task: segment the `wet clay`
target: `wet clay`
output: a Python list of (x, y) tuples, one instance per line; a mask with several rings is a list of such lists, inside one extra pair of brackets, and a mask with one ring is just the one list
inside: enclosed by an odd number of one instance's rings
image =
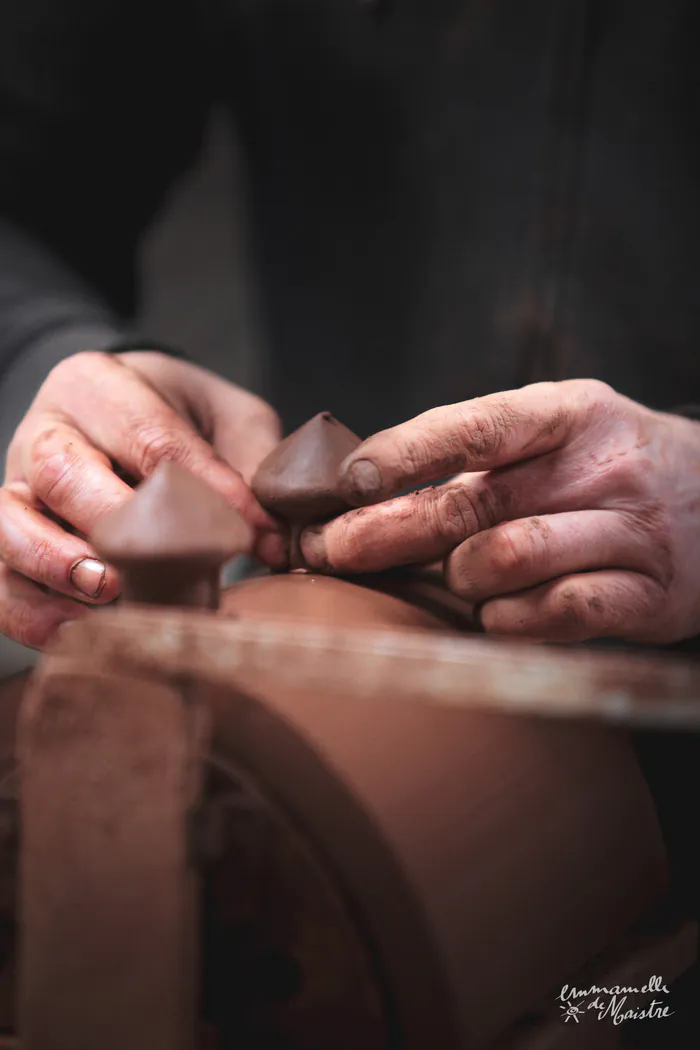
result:
[(223, 614), (242, 618), (275, 619), (290, 619), (343, 627), (382, 628), (421, 628), (430, 630), (449, 631), (451, 624), (448, 608), (442, 616), (438, 609), (429, 610), (414, 603), (408, 591), (401, 597), (339, 578), (302, 572), (294, 572), (270, 577), (263, 576), (243, 581), (223, 594), (221, 608)]
[(281, 517), (291, 521), (314, 521), (340, 513), (348, 505), (338, 494), (338, 470), (343, 461), (362, 441), (327, 411), (318, 414), (282, 441), (266, 458), (257, 470), (252, 483), (253, 492), (265, 508)]
[[(458, 1050), (489, 1046), (529, 1008), (575, 977), (577, 969), (616, 940), (666, 891), (668, 875), (665, 851), (652, 801), (627, 736), (609, 728), (403, 700), (390, 692), (368, 694), (360, 660), (356, 680), (323, 688), (296, 687), (286, 669), (289, 655), (279, 661), (261, 662), (235, 677), (235, 689), (247, 700), (225, 731), (226, 755), (255, 772), (272, 796), (281, 800), (308, 841), (322, 844), (324, 859), (376, 952), (407, 1047)], [(293, 573), (252, 579), (236, 585), (222, 598), (222, 613), (269, 623), (281, 616), (341, 630), (360, 626), (375, 630), (381, 646), (381, 629), (440, 628), (439, 618), (401, 598), (332, 577)]]
[(361, 439), (326, 411), (318, 414), (282, 441), (260, 465), (252, 481), (253, 492), (263, 507), (273, 514), (289, 523), (292, 536), (290, 562), (292, 568), (302, 567), (304, 563), (298, 545), (299, 535), (306, 525), (332, 517), (348, 509), (348, 504), (338, 495), (338, 471), (343, 461), (361, 443)]
[(254, 540), (253, 532), (243, 517), (209, 486), (182, 468), (171, 463), (165, 463), (137, 488), (133, 497), (99, 522), (90, 539), (98, 554), (118, 570), (122, 580), (122, 596), (125, 600), (155, 604), (218, 607), (220, 570), (223, 565), (237, 555), (251, 553)]

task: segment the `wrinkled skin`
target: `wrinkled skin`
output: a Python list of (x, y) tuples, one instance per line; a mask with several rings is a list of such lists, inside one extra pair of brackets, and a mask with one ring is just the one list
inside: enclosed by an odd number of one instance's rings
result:
[(248, 484), (258, 465), (279, 440), (281, 430), (275, 412), (259, 398), (196, 366), (153, 352), (136, 352), (114, 356), (88, 351), (66, 359), (51, 372), (15, 434), (8, 452), (4, 486), (0, 491), (0, 632), (29, 647), (42, 648), (49, 643), (60, 623), (90, 614), (91, 607), (111, 602), (120, 592), (116, 571), (100, 562), (86, 540), (99, 519), (131, 496), (131, 483), (147, 477), (165, 459), (177, 462), (208, 483), (239, 509), (256, 531), (258, 556), (273, 566), (285, 564), (284, 544), (276, 525), (255, 500)]
[[(356, 508), (321, 528), (308, 529), (302, 536), (302, 550), (311, 568), (340, 573), (367, 572), (403, 564), (443, 561), (446, 585), (477, 607), (485, 631), (561, 643), (606, 637), (649, 643), (671, 643), (700, 634), (700, 423), (647, 409), (593, 379), (541, 384), (435, 409), (368, 439), (342, 464), (342, 493)], [(392, 498), (413, 485), (447, 478), (447, 483)]]

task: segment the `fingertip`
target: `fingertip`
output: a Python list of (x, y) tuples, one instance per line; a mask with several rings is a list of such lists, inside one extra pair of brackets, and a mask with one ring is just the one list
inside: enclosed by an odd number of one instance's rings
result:
[(256, 545), (255, 552), (256, 556), (273, 571), (283, 571), (288, 568), (290, 557), (288, 538), (283, 535), (278, 531), (273, 532), (266, 532), (261, 536)]
[(121, 582), (117, 573), (108, 566), (104, 584), (99, 594), (92, 602), (97, 605), (107, 605), (117, 600), (121, 594)]
[(83, 556), (73, 563), (69, 572), (69, 583), (81, 600), (97, 601), (100, 597), (107, 581), (107, 567), (101, 560), (90, 556)]
[(319, 526), (314, 526), (303, 531), (300, 538), (300, 547), (302, 555), (309, 569), (324, 573), (329, 572), (331, 568), (328, 556), (323, 528)]
[(375, 501), (382, 495), (383, 481), (380, 469), (373, 460), (366, 458), (347, 461), (342, 465), (339, 480), (340, 495), (351, 505), (361, 506)]
[(107, 605), (119, 597), (121, 586), (117, 571), (93, 555), (85, 555), (74, 562), (69, 571), (68, 578), (69, 586), (73, 592), (72, 597), (81, 602), (98, 605)]

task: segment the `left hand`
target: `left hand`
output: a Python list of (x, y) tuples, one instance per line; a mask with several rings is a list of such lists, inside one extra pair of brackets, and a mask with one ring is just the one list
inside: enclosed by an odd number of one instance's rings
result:
[[(446, 585), (479, 608), (485, 631), (567, 643), (605, 636), (647, 643), (671, 643), (700, 633), (700, 423), (647, 409), (592, 379), (556, 383), (543, 383), (433, 410), (368, 439), (342, 464), (341, 493), (358, 509), (302, 534), (302, 550), (310, 567), (338, 573), (371, 572), (406, 564), (423, 564), (443, 558)], [(448, 477), (462, 471), (444, 484), (388, 499), (414, 485)]]
[(75, 354), (58, 364), (46, 378), (9, 445), (5, 482), (0, 488), (0, 632), (27, 646), (43, 650), (51, 643), (61, 623), (89, 615), (118, 596), (120, 583), (114, 567), (104, 564), (87, 539), (101, 518), (133, 497), (132, 484), (147, 478), (165, 460), (176, 462), (208, 484), (243, 515), (256, 533), (255, 555), (272, 567), (286, 565), (287, 555), (279, 526), (254, 499), (249, 482), (259, 463), (279, 441), (280, 424), (272, 408), (252, 394), (199, 367), (156, 352), (144, 351), (115, 355), (90, 351)]

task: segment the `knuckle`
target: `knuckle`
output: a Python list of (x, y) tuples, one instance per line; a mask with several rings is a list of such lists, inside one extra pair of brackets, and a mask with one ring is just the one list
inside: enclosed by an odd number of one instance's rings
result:
[(461, 449), (468, 459), (490, 456), (496, 454), (503, 444), (514, 424), (514, 412), (506, 402), (500, 402), (486, 411), (478, 408), (469, 410), (465, 407), (460, 414), (459, 435)]
[(264, 435), (273, 434), (279, 437), (282, 432), (282, 424), (279, 416), (273, 409), (261, 402), (250, 415), (246, 425), (248, 431), (253, 433), (258, 432)]
[(435, 409), (422, 415), (419, 428), (411, 427), (407, 433), (401, 432), (400, 440), (396, 443), (391, 430), (382, 432), (384, 442), (388, 448), (389, 439), (397, 459), (398, 473), (408, 478), (420, 476), (428, 469), (431, 478), (445, 478), (460, 471), (464, 463), (464, 449), (461, 443), (460, 428), (458, 424), (447, 427), (444, 420), (444, 409)]
[(404, 443), (400, 453), (400, 469), (407, 477), (412, 477), (424, 469), (434, 458), (431, 454), (430, 439), (426, 436), (409, 437)]
[(578, 588), (569, 583), (564, 586), (555, 587), (552, 592), (549, 603), (549, 611), (552, 619), (568, 627), (588, 628), (594, 617), (600, 618), (605, 609), (602, 599), (595, 593), (585, 597)]
[(190, 453), (182, 434), (173, 428), (148, 423), (137, 426), (132, 436), (132, 459), (138, 471), (144, 476), (150, 476), (160, 463), (167, 461), (183, 465), (189, 457)]
[(551, 614), (557, 619), (562, 619), (567, 623), (578, 623), (580, 617), (586, 615), (586, 604), (581, 602), (581, 597), (577, 589), (570, 585), (565, 587), (555, 587), (552, 592), (549, 603)]
[(613, 491), (621, 497), (638, 496), (644, 488), (646, 481), (644, 473), (640, 468), (639, 462), (627, 452), (622, 451), (599, 463), (599, 468), (603, 474), (607, 474), (608, 478), (614, 486)]
[(601, 469), (609, 487), (610, 498), (618, 506), (634, 507), (640, 520), (647, 518), (650, 528), (658, 523), (660, 517), (657, 510), (651, 510), (654, 503), (652, 494), (653, 490), (654, 475), (644, 457), (631, 450), (621, 450), (614, 458), (601, 464)]
[(252, 393), (246, 392), (248, 395), (248, 401), (246, 414), (254, 426), (269, 427), (279, 427), (281, 424), (280, 417), (273, 407), (267, 403), (264, 399)]
[(522, 531), (511, 529), (500, 529), (493, 537), (487, 549), (487, 556), (491, 574), (499, 579), (511, 577), (522, 564), (525, 557), (522, 541)]
[(457, 545), (480, 529), (477, 511), (469, 494), (465, 489), (455, 486), (449, 486), (440, 491), (432, 513), (434, 521), (434, 531), (449, 543)]
[(616, 400), (618, 396), (615, 390), (607, 383), (598, 379), (575, 379), (567, 382), (570, 391), (576, 400), (593, 407), (607, 407)]
[(518, 532), (519, 538), (524, 548), (524, 555), (531, 562), (540, 567), (546, 567), (551, 559), (552, 552), (551, 547), (552, 527), (540, 517), (535, 516), (525, 520)]
[(24, 560), (34, 577), (42, 581), (47, 575), (47, 570), (56, 557), (56, 551), (52, 543), (46, 539), (36, 538), (29, 541), (25, 549), (25, 556)]
[(76, 462), (76, 456), (71, 450), (69, 442), (67, 446), (61, 437), (59, 428), (51, 426), (41, 431), (32, 442), (29, 451), (29, 473), (32, 485), (37, 495), (45, 502), (60, 497), (73, 487)]
[(51, 385), (62, 384), (67, 380), (72, 383), (77, 379), (90, 376), (94, 373), (95, 369), (112, 362), (111, 355), (101, 351), (85, 350), (64, 359), (55, 365), (50, 371), (45, 383)]
[(367, 562), (371, 563), (376, 553), (376, 547), (368, 545), (368, 529), (363, 525), (364, 509), (359, 509), (347, 513), (327, 524), (324, 529), (324, 537), (328, 564), (337, 569), (344, 569), (348, 564), (363, 570), (366, 566)]

